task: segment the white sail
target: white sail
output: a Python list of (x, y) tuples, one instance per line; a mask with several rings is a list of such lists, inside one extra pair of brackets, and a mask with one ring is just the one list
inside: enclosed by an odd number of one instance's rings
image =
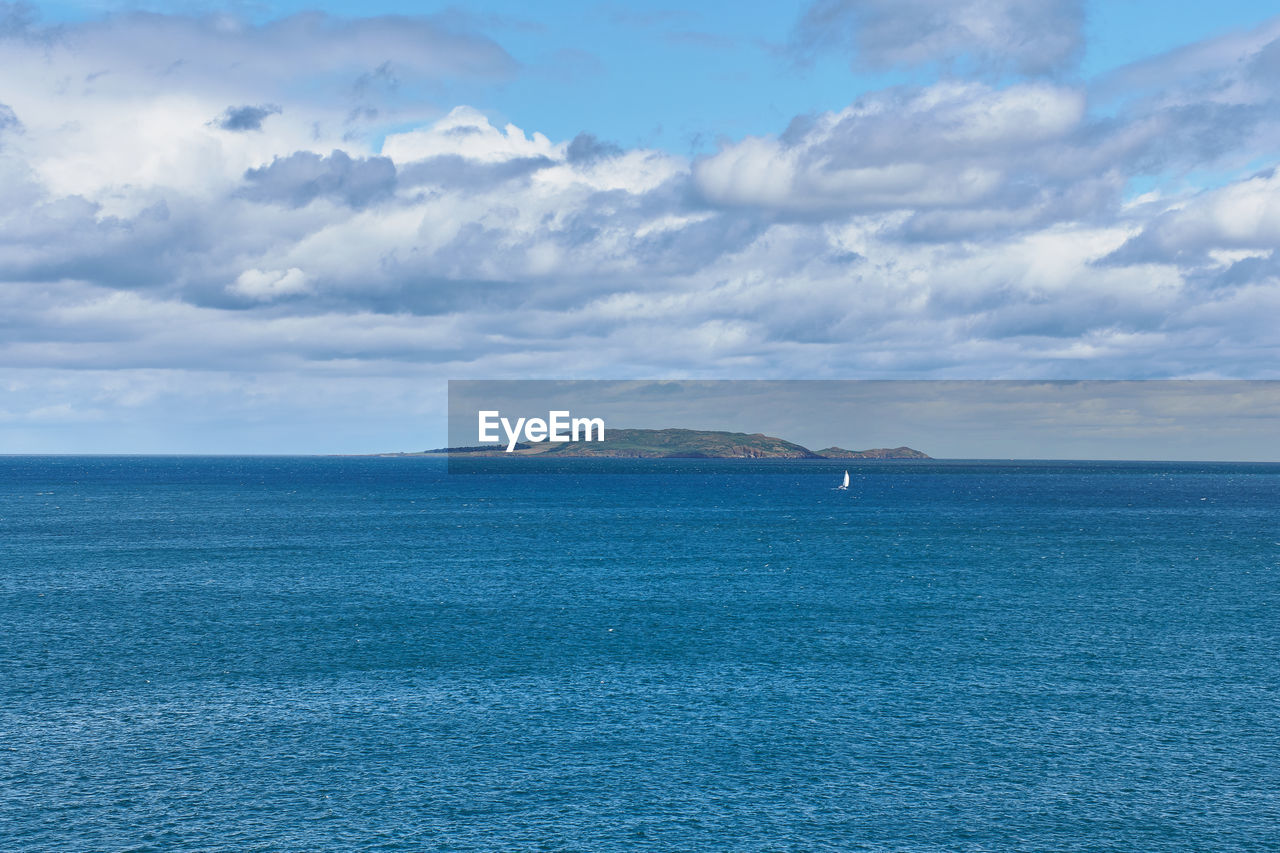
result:
[(844, 474), (842, 485), (838, 488), (841, 490), (847, 490), (850, 483), (850, 476), (848, 471), (846, 470)]

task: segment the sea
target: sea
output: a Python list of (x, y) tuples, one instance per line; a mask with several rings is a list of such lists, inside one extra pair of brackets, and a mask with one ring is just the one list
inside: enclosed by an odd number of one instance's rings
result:
[[(491, 460), (462, 474), (429, 457), (0, 457), (0, 851), (1264, 851), (1280, 850), (1280, 465), (1219, 463), (786, 460)], [(834, 489), (847, 467), (850, 490)]]

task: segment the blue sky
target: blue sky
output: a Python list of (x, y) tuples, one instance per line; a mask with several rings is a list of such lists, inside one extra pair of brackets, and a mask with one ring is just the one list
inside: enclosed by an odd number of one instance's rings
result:
[(362, 452), (440, 444), (445, 380), (464, 377), (945, 378), (1278, 378), (1280, 275), (1280, 99), (1280, 20), (1266, 4), (967, 0), (815, 0), (795, 3), (485, 3), (453, 4), (0, 4), (0, 397), (0, 452)]

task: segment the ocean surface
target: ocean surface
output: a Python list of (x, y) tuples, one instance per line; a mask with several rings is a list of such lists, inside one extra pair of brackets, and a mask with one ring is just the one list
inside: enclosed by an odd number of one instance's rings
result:
[[(496, 461), (485, 476), (448, 475), (439, 460), (416, 458), (229, 458), (2, 457), (0, 470), (0, 851), (624, 851), (1259, 851), (1280, 849), (1280, 464), (585, 461), (539, 474), (536, 460)], [(832, 490), (846, 466), (854, 480), (848, 493)]]

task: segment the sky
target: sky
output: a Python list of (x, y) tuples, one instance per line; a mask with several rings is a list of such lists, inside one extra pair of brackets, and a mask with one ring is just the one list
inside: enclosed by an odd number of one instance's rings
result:
[(487, 1), (471, 3), (0, 4), (0, 453), (69, 452), (359, 453), (443, 445), (448, 379), (1280, 379), (1280, 99), (1280, 18), (1269, 4), (1047, 0), (837, 0), (677, 4)]

